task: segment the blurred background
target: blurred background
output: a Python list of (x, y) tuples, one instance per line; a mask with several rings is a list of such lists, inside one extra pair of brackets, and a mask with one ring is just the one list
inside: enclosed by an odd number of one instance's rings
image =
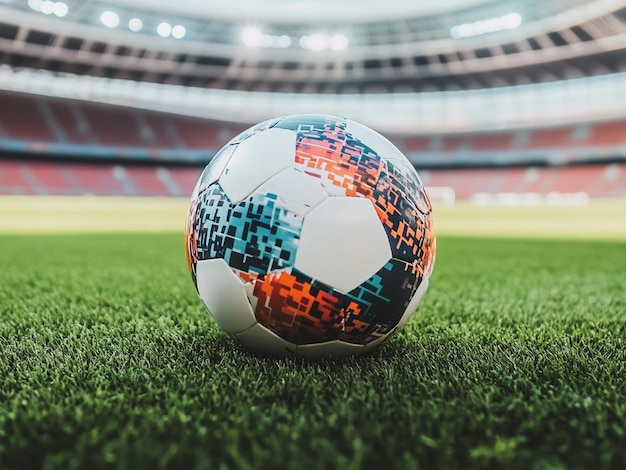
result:
[[(445, 1), (355, 0), (305, 2), (298, 0), (231, 0), (227, 1), (103, 0), (0, 0), (0, 195), (71, 195), (188, 197), (204, 165), (234, 135), (260, 120), (292, 113), (330, 113), (370, 125), (394, 142), (416, 166), (436, 206), (448, 207), (583, 207), (598, 199), (622, 205), (626, 197), (626, 0), (449, 0)], [(5, 227), (17, 222), (10, 218), (5, 197)]]

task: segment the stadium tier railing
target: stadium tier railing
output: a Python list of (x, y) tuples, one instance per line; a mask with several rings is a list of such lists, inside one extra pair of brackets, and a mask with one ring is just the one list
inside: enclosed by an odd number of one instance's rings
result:
[(615, 98), (626, 95), (626, 72), (523, 85), (440, 92), (405, 93), (327, 94), (253, 92), (191, 87), (88, 76), (77, 76), (31, 69), (17, 69), (6, 65), (0, 67), (0, 90), (23, 92), (47, 96), (112, 104), (210, 119), (248, 124), (276, 116), (307, 112), (334, 114), (354, 119), (386, 133), (455, 133), (561, 125), (587, 121), (620, 119), (626, 116), (626, 100)]

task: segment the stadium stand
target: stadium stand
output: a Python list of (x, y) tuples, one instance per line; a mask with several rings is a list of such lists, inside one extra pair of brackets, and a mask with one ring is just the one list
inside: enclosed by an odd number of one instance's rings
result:
[[(382, 18), (362, 8), (358, 29), (351, 26), (352, 15), (339, 15), (335, 25), (350, 32), (334, 50), (329, 36), (323, 53), (307, 50), (312, 18), (294, 23), (287, 9), (265, 19), (259, 43), (242, 43), (240, 13), (222, 11), (223, 19), (181, 4), (176, 7), (181, 22), (189, 21), (188, 38), (158, 37), (153, 27), (140, 30), (113, 29), (94, 20), (100, 13), (100, 6), (88, 1), (82, 8), (68, 7), (63, 18), (45, 13), (36, 2), (8, 1), (0, 7), (0, 194), (86, 194), (148, 196), (188, 196), (201, 169), (226, 141), (257, 120), (259, 111), (291, 109), (290, 104), (333, 105), (346, 116), (363, 116), (388, 126), (383, 132), (408, 156), (430, 186), (452, 188), (457, 198), (467, 199), (478, 193), (585, 192), (592, 197), (620, 197), (626, 194), (626, 113), (623, 100), (626, 15), (621, 2), (598, 0), (529, 0), (518, 14), (519, 2), (472, 2), (436, 13), (423, 11), (415, 2), (401, 2), (404, 13)], [(153, 25), (171, 11), (152, 1), (149, 6), (118, 1), (114, 8), (124, 18), (141, 17)], [(482, 25), (511, 19), (499, 29), (479, 32)], [(275, 43), (275, 39), (288, 38), (289, 45)]]
[[(0, 113), (1, 118), (0, 125), (7, 137), (15, 139), (27, 140), (50, 141), (56, 140), (54, 134), (50, 129), (41, 111), (40, 106), (41, 100), (33, 99), (25, 99), (19, 95), (7, 94), (0, 94), (0, 108), (5, 112)], [(7, 112), (3, 110), (11, 110)]]
[(39, 101), (44, 103), (50, 113), (49, 123), (55, 123), (58, 128), (57, 139), (64, 142), (85, 143), (94, 143), (95, 137), (89, 128), (87, 122), (81, 112), (80, 108), (75, 102), (59, 100), (49, 100), (39, 99)]
[[(138, 196), (189, 196), (202, 170), (198, 167), (142, 165), (130, 163), (118, 164), (83, 161), (79, 162), (64, 161), (46, 162), (23, 159), (0, 159), (0, 194), (47, 194), (51, 195), (70, 194), (119, 195)], [(552, 192), (571, 193), (585, 192), (591, 197), (626, 197), (626, 164), (611, 164), (550, 167), (469, 169), (433, 169), (420, 171), (426, 186), (451, 187), (459, 199), (469, 199), (478, 192), (495, 194), (503, 192), (534, 193), (546, 195)]]
[[(0, 149), (4, 149), (5, 155), (0, 162), (0, 194), (83, 194), (149, 196), (189, 196), (201, 169), (218, 148), (243, 128), (239, 125), (137, 109), (86, 102), (54, 99), (25, 94), (0, 93), (0, 105), (16, 112), (0, 113)], [(443, 135), (393, 135), (389, 137), (419, 166), (427, 185), (453, 188), (457, 199), (470, 199), (475, 193), (530, 192), (545, 194), (556, 191), (565, 193), (586, 192), (592, 197), (626, 197), (626, 164), (618, 159), (616, 163), (604, 162), (603, 157), (626, 155), (626, 120), (594, 123), (589, 122), (557, 127)], [(475, 167), (494, 164), (504, 167), (475, 168), (454, 168), (454, 162), (469, 162)], [(515, 158), (527, 159), (524, 167), (507, 167)], [(178, 165), (181, 159), (194, 163), (190, 168)], [(553, 158), (561, 165), (549, 166)], [(561, 164), (578, 161), (574, 167)]]
[[(57, 155), (72, 147), (88, 144), (97, 145), (100, 150), (87, 149), (96, 155), (106, 148), (114, 155), (130, 148), (135, 149), (138, 158), (145, 158), (153, 150), (178, 150), (175, 160), (187, 150), (200, 151), (193, 153), (204, 161), (245, 126), (151, 111), (79, 101), (68, 101), (25, 94), (0, 93), (0, 106), (16, 111), (9, 113), (0, 113), (0, 150), (12, 150), (17, 141), (26, 152)], [(595, 123), (587, 122), (558, 127), (493, 131), (443, 135), (395, 134), (388, 136), (409, 156), (434, 153), (443, 162), (449, 162), (453, 155), (460, 155), (478, 165), (492, 162), (480, 156), (495, 153), (499, 154), (543, 150), (560, 151), (576, 161), (576, 154), (583, 160), (595, 155), (602, 156), (609, 155), (612, 147), (617, 155), (626, 153), (626, 119)], [(44, 144), (58, 144), (62, 146), (50, 147)], [(438, 161), (427, 160), (430, 166)]]
[(623, 145), (626, 143), (626, 121), (619, 121), (615, 122), (610, 122), (592, 125), (589, 132), (589, 137), (584, 142), (585, 145), (592, 146), (600, 146)]

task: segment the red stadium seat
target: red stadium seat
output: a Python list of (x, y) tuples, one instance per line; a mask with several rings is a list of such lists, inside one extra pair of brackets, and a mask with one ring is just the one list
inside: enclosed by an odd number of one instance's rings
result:
[(626, 143), (626, 121), (619, 121), (617, 122), (610, 122), (592, 125), (591, 128), (589, 138), (585, 141), (585, 145), (596, 146), (619, 145)]
[(513, 146), (514, 134), (509, 132), (501, 132), (503, 133), (485, 134), (477, 134), (472, 138), (471, 149), (479, 151), (502, 150), (511, 149)]
[(58, 100), (48, 100), (48, 106), (51, 114), (64, 134), (64, 141), (74, 143), (84, 143), (95, 142), (95, 137), (89, 125), (85, 120), (80, 110), (80, 106), (77, 102)]
[(0, 94), (0, 129), (4, 130), (8, 137), (32, 141), (41, 141), (52, 142), (56, 140), (54, 135), (43, 115), (40, 108), (40, 104), (38, 99), (26, 95)]
[(571, 127), (566, 127), (562, 128), (541, 129), (529, 131), (529, 138), (525, 147), (530, 148), (537, 148), (560, 147), (567, 146), (570, 142), (573, 130)]

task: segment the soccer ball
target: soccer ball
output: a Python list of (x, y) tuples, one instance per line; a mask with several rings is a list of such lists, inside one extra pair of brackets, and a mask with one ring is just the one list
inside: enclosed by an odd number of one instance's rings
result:
[(435, 258), (435, 241), (431, 205), (416, 171), (408, 160), (390, 141), (371, 129), (354, 121), (329, 115), (303, 114), (267, 120), (245, 131), (226, 144), (204, 169), (193, 191), (186, 228), (186, 255), (193, 280), (200, 298), (216, 322), (238, 342), (252, 350), (269, 355), (315, 357), (358, 355), (371, 351), (401, 327), (416, 309), (427, 289)]

